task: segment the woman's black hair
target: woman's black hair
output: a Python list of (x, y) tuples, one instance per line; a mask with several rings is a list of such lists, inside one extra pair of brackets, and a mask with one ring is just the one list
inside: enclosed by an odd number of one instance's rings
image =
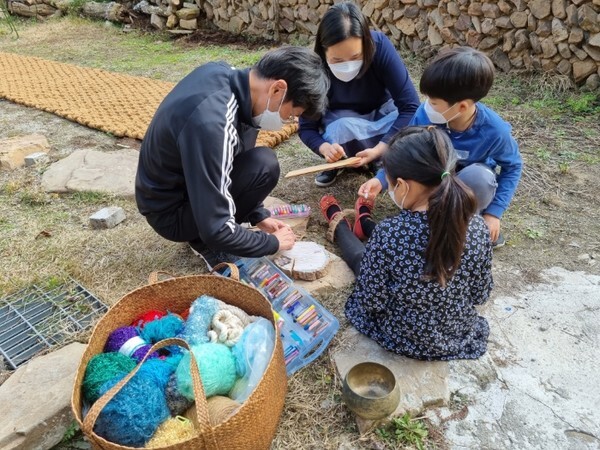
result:
[(369, 28), (367, 19), (362, 13), (359, 7), (355, 4), (351, 2), (343, 2), (332, 6), (327, 10), (320, 23), (317, 32), (314, 50), (321, 58), (325, 64), (327, 63), (325, 53), (328, 48), (351, 37), (354, 37), (362, 39), (363, 64), (357, 77), (361, 77), (368, 70), (373, 60), (375, 52), (375, 46)]
[(383, 157), (383, 166), (389, 178), (393, 180), (397, 179), (412, 180), (429, 187), (435, 187), (430, 196), (427, 214), (430, 231), (429, 241), (425, 253), (425, 262), (424, 277), (435, 280), (444, 287), (459, 266), (465, 243), (469, 223), (476, 210), (476, 200), (471, 190), (456, 177), (455, 169), (457, 157), (449, 137), (442, 131), (433, 126), (429, 127), (407, 127), (395, 135), (389, 144), (389, 149)]

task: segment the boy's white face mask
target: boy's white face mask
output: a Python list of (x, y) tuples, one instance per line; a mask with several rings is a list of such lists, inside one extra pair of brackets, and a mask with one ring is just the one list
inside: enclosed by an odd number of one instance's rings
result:
[(441, 113), (435, 110), (427, 98), (424, 105), (424, 110), (428, 118), (432, 124), (446, 124), (451, 121), (458, 117), (461, 113), (456, 114), (449, 119), (444, 118), (444, 114), (454, 107), (455, 104), (451, 105), (448, 109)]
[(327, 63), (329, 67), (335, 77), (344, 82), (348, 82), (352, 80), (357, 76), (361, 69), (363, 64), (362, 60), (358, 61), (348, 61), (339, 63), (331, 64)]

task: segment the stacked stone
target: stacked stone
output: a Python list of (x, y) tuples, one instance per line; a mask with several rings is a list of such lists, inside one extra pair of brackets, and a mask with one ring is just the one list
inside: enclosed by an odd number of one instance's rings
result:
[(591, 89), (598, 89), (600, 82), (600, 0), (509, 0), (487, 1), (452, 0), (370, 0), (363, 5), (363, 12), (371, 17), (375, 24), (388, 33), (396, 44), (420, 54), (430, 52), (434, 49), (459, 45), (467, 45), (481, 50), (489, 54), (497, 67), (506, 72), (512, 68), (556, 72), (572, 77), (578, 85), (584, 83)]
[(152, 26), (159, 30), (167, 30), (173, 34), (190, 34), (198, 28), (198, 20), (201, 11), (199, 5), (193, 2), (185, 2), (181, 0), (142, 0), (133, 7), (134, 11), (150, 15), (150, 21)]
[(22, 0), (18, 1), (8, 1), (8, 11), (12, 14), (27, 17), (34, 17), (38, 19), (43, 19), (51, 17), (56, 17), (61, 15), (61, 11), (57, 6), (55, 0)]

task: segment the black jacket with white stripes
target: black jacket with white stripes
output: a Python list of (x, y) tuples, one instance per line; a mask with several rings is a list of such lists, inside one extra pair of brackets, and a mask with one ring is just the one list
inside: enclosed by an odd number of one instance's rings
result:
[[(258, 130), (252, 126), (252, 109), (249, 82), (249, 69), (237, 70), (222, 62), (212, 62), (197, 68), (176, 85), (163, 101), (156, 112), (145, 135), (141, 148), (136, 183), (136, 200), (141, 214), (166, 214), (177, 209), (185, 202), (190, 202), (201, 240), (212, 248), (242, 256), (262, 256), (275, 253), (278, 248), (278, 241), (274, 236), (250, 231), (234, 222), (235, 205), (228, 190), (233, 160), (236, 155), (255, 146)], [(254, 224), (269, 216), (268, 211), (261, 207), (249, 215), (248, 219)]]

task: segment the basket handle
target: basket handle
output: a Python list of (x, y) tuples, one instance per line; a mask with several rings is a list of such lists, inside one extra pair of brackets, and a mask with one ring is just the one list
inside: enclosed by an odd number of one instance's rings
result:
[[(142, 360), (131, 372), (97, 400), (92, 406), (83, 421), (83, 430), (88, 436), (92, 434), (95, 423), (101, 411), (137, 372), (142, 365), (151, 354), (160, 349), (170, 345), (177, 345), (190, 350), (190, 346), (185, 340), (178, 338), (167, 338), (153, 345)], [(196, 406), (196, 411), (200, 438), (204, 440), (205, 445), (207, 449), (219, 449), (218, 444), (210, 424), (207, 401), (202, 383), (198, 366), (196, 359), (192, 351), (190, 351), (190, 367)]]
[[(239, 269), (236, 264), (226, 262), (222, 262), (214, 266), (210, 272), (212, 274), (216, 274), (218, 270), (224, 267), (228, 267), (230, 269), (230, 273), (229, 278), (230, 278), (236, 281), (240, 281), (240, 276)], [(150, 285), (155, 284), (160, 281), (161, 274), (167, 277), (166, 279), (174, 278), (177, 276), (170, 272), (161, 270), (150, 272), (148, 279), (148, 284)]]
[(150, 285), (155, 284), (160, 281), (161, 274), (167, 277), (166, 279), (174, 278), (177, 276), (170, 272), (161, 270), (157, 270), (159, 271), (154, 271), (149, 274), (148, 279), (148, 284)]
[(221, 263), (216, 264), (212, 269), (210, 273), (212, 274), (216, 274), (218, 270), (224, 267), (228, 267), (230, 269), (230, 273), (229, 278), (234, 279), (232, 280), (239, 281), (240, 279), (240, 274), (238, 266), (232, 263), (225, 262), (221, 262)]

